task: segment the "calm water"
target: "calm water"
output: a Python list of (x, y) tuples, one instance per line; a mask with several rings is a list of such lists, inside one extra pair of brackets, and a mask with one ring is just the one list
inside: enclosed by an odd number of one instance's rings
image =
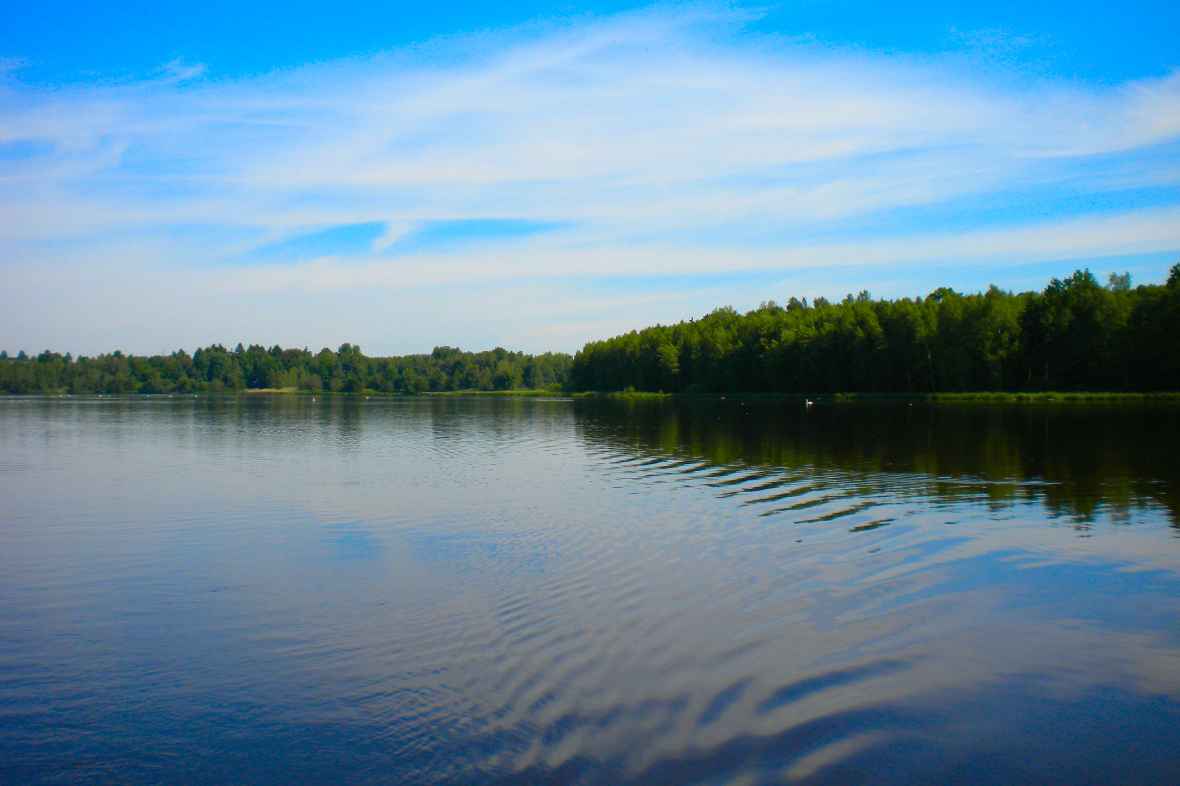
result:
[(990, 408), (621, 403), (484, 399), (333, 401), (255, 399), (0, 400), (0, 781), (7, 783), (995, 783), (1180, 783), (1180, 408)]

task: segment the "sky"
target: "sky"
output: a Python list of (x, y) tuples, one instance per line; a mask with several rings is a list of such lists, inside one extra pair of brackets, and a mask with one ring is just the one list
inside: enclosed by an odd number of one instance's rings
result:
[(1100, 277), (1127, 270), (1136, 283), (1161, 283), (1180, 250), (1180, 3), (904, 3), (799, 1), (763, 4), (503, 3), (76, 3), (0, 1), (0, 350), (158, 353), (216, 343), (324, 347), (351, 341), (369, 354), (425, 352), (436, 346), (574, 351), (589, 339), (702, 315), (717, 307), (869, 291), (876, 297), (918, 297), (936, 288), (1032, 290), (1084, 266)]

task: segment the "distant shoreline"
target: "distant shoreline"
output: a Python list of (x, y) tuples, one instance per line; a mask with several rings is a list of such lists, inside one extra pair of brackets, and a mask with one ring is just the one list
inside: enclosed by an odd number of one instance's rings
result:
[(828, 404), (879, 401), (937, 403), (1103, 403), (1158, 401), (1180, 404), (1180, 392), (1027, 391), (1021, 392), (997, 392), (993, 391), (916, 393), (818, 393), (812, 394), (780, 393), (740, 393), (718, 394), (667, 393), (632, 391), (614, 392), (580, 392), (569, 394), (573, 398), (599, 398), (617, 400), (656, 400), (673, 399), (682, 400), (795, 401)]
[[(992, 286), (986, 293), (963, 295), (943, 287), (920, 299), (873, 300), (866, 291), (837, 303), (791, 299), (784, 307), (770, 300), (744, 315), (726, 306), (697, 319), (650, 327), (585, 344), (574, 356), (556, 351), (532, 355), (499, 347), (477, 353), (439, 345), (427, 354), (380, 357), (365, 355), (357, 345), (343, 343), (337, 350), (237, 344), (231, 351), (221, 344), (166, 355), (134, 356), (117, 351), (89, 358), (45, 350), (34, 357), (21, 350), (15, 358), (0, 349), (0, 390), (10, 393), (196, 394), (330, 394), (545, 396), (567, 391), (623, 391), (615, 397), (660, 397), (663, 390), (685, 397), (808, 398), (827, 401), (884, 398), (929, 401), (1043, 402), (1144, 400), (1180, 390), (1180, 262), (1172, 267), (1167, 284), (1130, 287), (1130, 275), (1112, 275), (1104, 288), (1089, 270), (1079, 270), (1065, 280), (1053, 279), (1043, 292), (1009, 293)], [(815, 389), (896, 393), (816, 394)], [(724, 394), (726, 390), (753, 391), (747, 394)]]
[(118, 394), (0, 394), (0, 398), (108, 398), (129, 399), (152, 398), (243, 398), (275, 396), (320, 399), (504, 398), (537, 398), (575, 400), (636, 401), (787, 401), (822, 405), (877, 402), (943, 404), (969, 403), (984, 404), (1054, 404), (1101, 403), (1106, 404), (1159, 403), (1180, 404), (1180, 391), (1126, 392), (1080, 391), (1043, 391), (997, 392), (993, 391), (914, 393), (674, 393), (639, 391), (559, 391), (538, 389), (433, 391), (413, 394), (370, 391), (361, 393), (339, 392), (310, 392), (288, 387), (243, 389), (239, 391), (152, 394), (140, 393)]

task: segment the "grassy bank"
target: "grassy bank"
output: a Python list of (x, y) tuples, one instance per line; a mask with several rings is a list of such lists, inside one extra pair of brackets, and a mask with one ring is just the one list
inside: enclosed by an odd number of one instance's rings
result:
[[(512, 389), (508, 390), (469, 390), (422, 392), (417, 397), (563, 398), (638, 401), (682, 400), (793, 401), (827, 404), (863, 402), (992, 403), (1125, 403), (1158, 402), (1180, 403), (1180, 392), (1032, 391), (1018, 392), (986, 391), (915, 394), (911, 393), (834, 393), (793, 394), (773, 393), (672, 393), (641, 391), (596, 392), (592, 391), (565, 392), (549, 389)], [(286, 394), (299, 392), (292, 388), (247, 390), (248, 394), (263, 393)], [(365, 391), (364, 396), (398, 397), (408, 395)], [(363, 394), (329, 393), (317, 395), (338, 396), (355, 396)]]
[(547, 389), (512, 389), (508, 390), (466, 390), (427, 392), (418, 395), (424, 396), (437, 397), (515, 397), (540, 398), (565, 397), (569, 395), (559, 390)]
[[(473, 390), (423, 392), (416, 394), (396, 393), (368, 390), (362, 393), (306, 391), (291, 387), (283, 387), (175, 394), (115, 394), (116, 397), (157, 396), (203, 397), (266, 396), (292, 396), (328, 398), (560, 398), (588, 400), (645, 401), (685, 400), (694, 401), (773, 401), (824, 404), (867, 402), (975, 403), (980, 404), (1114, 404), (1159, 403), (1180, 404), (1180, 392), (1035, 391), (1031, 392), (1004, 392), (986, 391), (915, 394), (911, 393), (832, 393), (817, 394), (749, 393), (672, 393), (641, 391), (621, 391), (607, 392), (589, 391), (567, 392), (549, 389)], [(70, 395), (63, 391), (52, 391), (34, 395), (65, 398)], [(109, 398), (113, 394), (83, 394)]]
[(940, 403), (1132, 403), (1155, 402), (1180, 403), (1180, 392), (1131, 392), (1063, 391), (1005, 392), (984, 391), (917, 394), (865, 393), (805, 394), (749, 393), (706, 394), (669, 393), (637, 391), (620, 391), (616, 392), (580, 392), (569, 394), (574, 398), (583, 398), (634, 401), (659, 400), (727, 400), (750, 401), (810, 401), (823, 404), (886, 401)]
[(1180, 403), (1180, 392), (1106, 392), (1084, 391), (1065, 391), (1063, 392), (988, 392), (936, 393), (918, 397), (924, 400), (939, 402), (985, 402), (1006, 403), (1010, 402), (1049, 403), (1073, 402), (1082, 403), (1104, 403), (1158, 401), (1165, 402)]

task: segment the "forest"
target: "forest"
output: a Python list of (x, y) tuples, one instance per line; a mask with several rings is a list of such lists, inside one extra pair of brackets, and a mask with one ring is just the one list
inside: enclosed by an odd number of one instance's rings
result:
[(1166, 284), (1132, 287), (1129, 274), (1112, 274), (1104, 287), (1087, 269), (1050, 282), (1043, 291), (1014, 294), (992, 287), (986, 293), (964, 294), (942, 287), (919, 299), (874, 300), (866, 291), (837, 303), (791, 299), (784, 305), (769, 301), (746, 314), (723, 307), (698, 320), (656, 326), (588, 344), (574, 357), (570, 385), (577, 390), (609, 391), (835, 393), (919, 393), (965, 391), (1080, 390), (1111, 391), (1180, 390), (1180, 266), (1173, 265)]
[(74, 357), (46, 351), (34, 357), (22, 352), (13, 358), (0, 352), (0, 391), (12, 394), (108, 394), (227, 393), (255, 389), (283, 389), (314, 393), (388, 393), (409, 394), (462, 390), (561, 389), (567, 381), (571, 360), (568, 354), (551, 353), (528, 355), (499, 348), (483, 352), (466, 352), (450, 347), (437, 347), (429, 354), (368, 358), (358, 346), (345, 343), (336, 351), (326, 348), (314, 354), (306, 349), (238, 345), (231, 351), (218, 344), (188, 353), (181, 350), (166, 356), (136, 356), (115, 352), (94, 357)]
[(0, 392), (12, 394), (157, 394), (282, 389), (306, 392), (412, 394), (469, 390), (661, 391), (671, 393), (902, 393), (1063, 390), (1126, 391), (1180, 390), (1180, 266), (1176, 264), (1164, 285), (1132, 286), (1129, 274), (1112, 274), (1104, 286), (1087, 269), (1050, 282), (1042, 292), (1010, 293), (993, 286), (985, 293), (962, 294), (945, 287), (919, 298), (874, 299), (866, 292), (835, 302), (791, 298), (784, 306), (770, 300), (746, 314), (722, 307), (699, 319), (651, 327), (587, 344), (573, 357), (560, 353), (530, 355), (498, 348), (478, 353), (438, 346), (429, 354), (369, 358), (354, 344), (318, 351), (238, 344), (232, 351), (220, 345), (150, 357), (113, 353), (89, 357), (45, 351), (37, 355), (0, 353)]

